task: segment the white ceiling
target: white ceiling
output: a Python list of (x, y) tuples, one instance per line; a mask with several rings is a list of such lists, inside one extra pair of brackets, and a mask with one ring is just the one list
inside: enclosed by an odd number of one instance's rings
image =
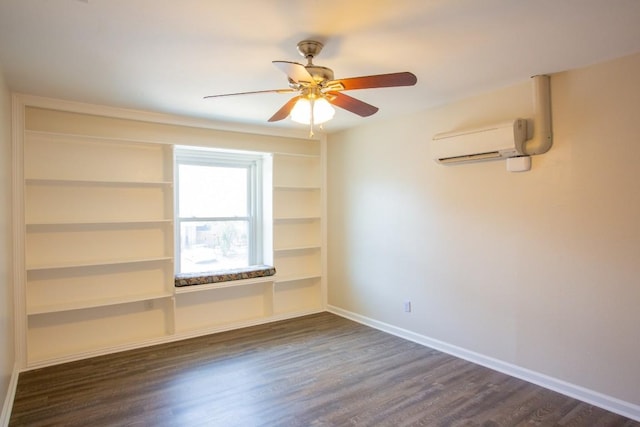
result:
[[(353, 91), (348, 94), (379, 107), (379, 113), (364, 119), (340, 109), (324, 129), (328, 132), (379, 119), (408, 113), (527, 80), (531, 75), (564, 71), (640, 51), (640, 0), (210, 0), (0, 0), (0, 66), (12, 91), (43, 96), (225, 121), (267, 125), (266, 121), (292, 94), (265, 94), (204, 100), (203, 95), (287, 88), (286, 76), (270, 63), (274, 60), (304, 62), (295, 49), (298, 41), (312, 37), (326, 44), (314, 63), (332, 68), (338, 78), (411, 70), (418, 78), (417, 86)], [(287, 120), (271, 126), (305, 127)]]

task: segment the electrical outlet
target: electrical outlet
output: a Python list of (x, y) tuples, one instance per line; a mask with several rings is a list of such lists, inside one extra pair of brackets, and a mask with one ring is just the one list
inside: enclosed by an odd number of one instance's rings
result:
[(412, 311), (411, 302), (412, 301), (406, 300), (404, 302), (404, 312), (410, 313)]

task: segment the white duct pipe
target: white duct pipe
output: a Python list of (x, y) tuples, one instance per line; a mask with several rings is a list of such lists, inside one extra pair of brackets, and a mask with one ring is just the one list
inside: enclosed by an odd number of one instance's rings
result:
[(531, 138), (525, 142), (524, 150), (526, 155), (534, 155), (546, 153), (552, 147), (552, 123), (550, 93), (550, 77), (547, 75), (538, 75), (533, 77), (533, 101), (534, 107), (533, 130), (533, 134)]

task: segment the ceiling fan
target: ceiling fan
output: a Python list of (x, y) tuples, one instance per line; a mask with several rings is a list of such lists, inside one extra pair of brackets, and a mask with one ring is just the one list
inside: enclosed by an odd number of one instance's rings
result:
[(417, 80), (416, 76), (409, 72), (403, 72), (356, 77), (341, 79), (334, 79), (334, 72), (329, 68), (313, 64), (313, 58), (320, 53), (323, 47), (323, 43), (313, 40), (303, 40), (297, 44), (298, 51), (307, 61), (306, 65), (288, 61), (273, 61), (274, 65), (284, 72), (288, 78), (289, 88), (235, 93), (205, 96), (204, 99), (231, 96), (265, 93), (299, 93), (280, 108), (268, 121), (273, 122), (280, 121), (291, 115), (292, 120), (310, 125), (312, 136), (314, 124), (320, 124), (332, 119), (335, 110), (330, 105), (341, 108), (363, 117), (371, 116), (377, 112), (379, 108), (342, 93), (349, 90), (405, 86), (411, 86), (416, 84)]

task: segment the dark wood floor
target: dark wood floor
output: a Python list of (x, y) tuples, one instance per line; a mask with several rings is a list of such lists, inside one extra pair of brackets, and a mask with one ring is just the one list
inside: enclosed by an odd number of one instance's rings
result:
[(10, 426), (369, 426), (373, 425), (392, 426), (414, 425), (431, 426), (640, 426), (636, 422), (539, 387), (327, 313), (95, 358), (27, 372), (20, 375)]

